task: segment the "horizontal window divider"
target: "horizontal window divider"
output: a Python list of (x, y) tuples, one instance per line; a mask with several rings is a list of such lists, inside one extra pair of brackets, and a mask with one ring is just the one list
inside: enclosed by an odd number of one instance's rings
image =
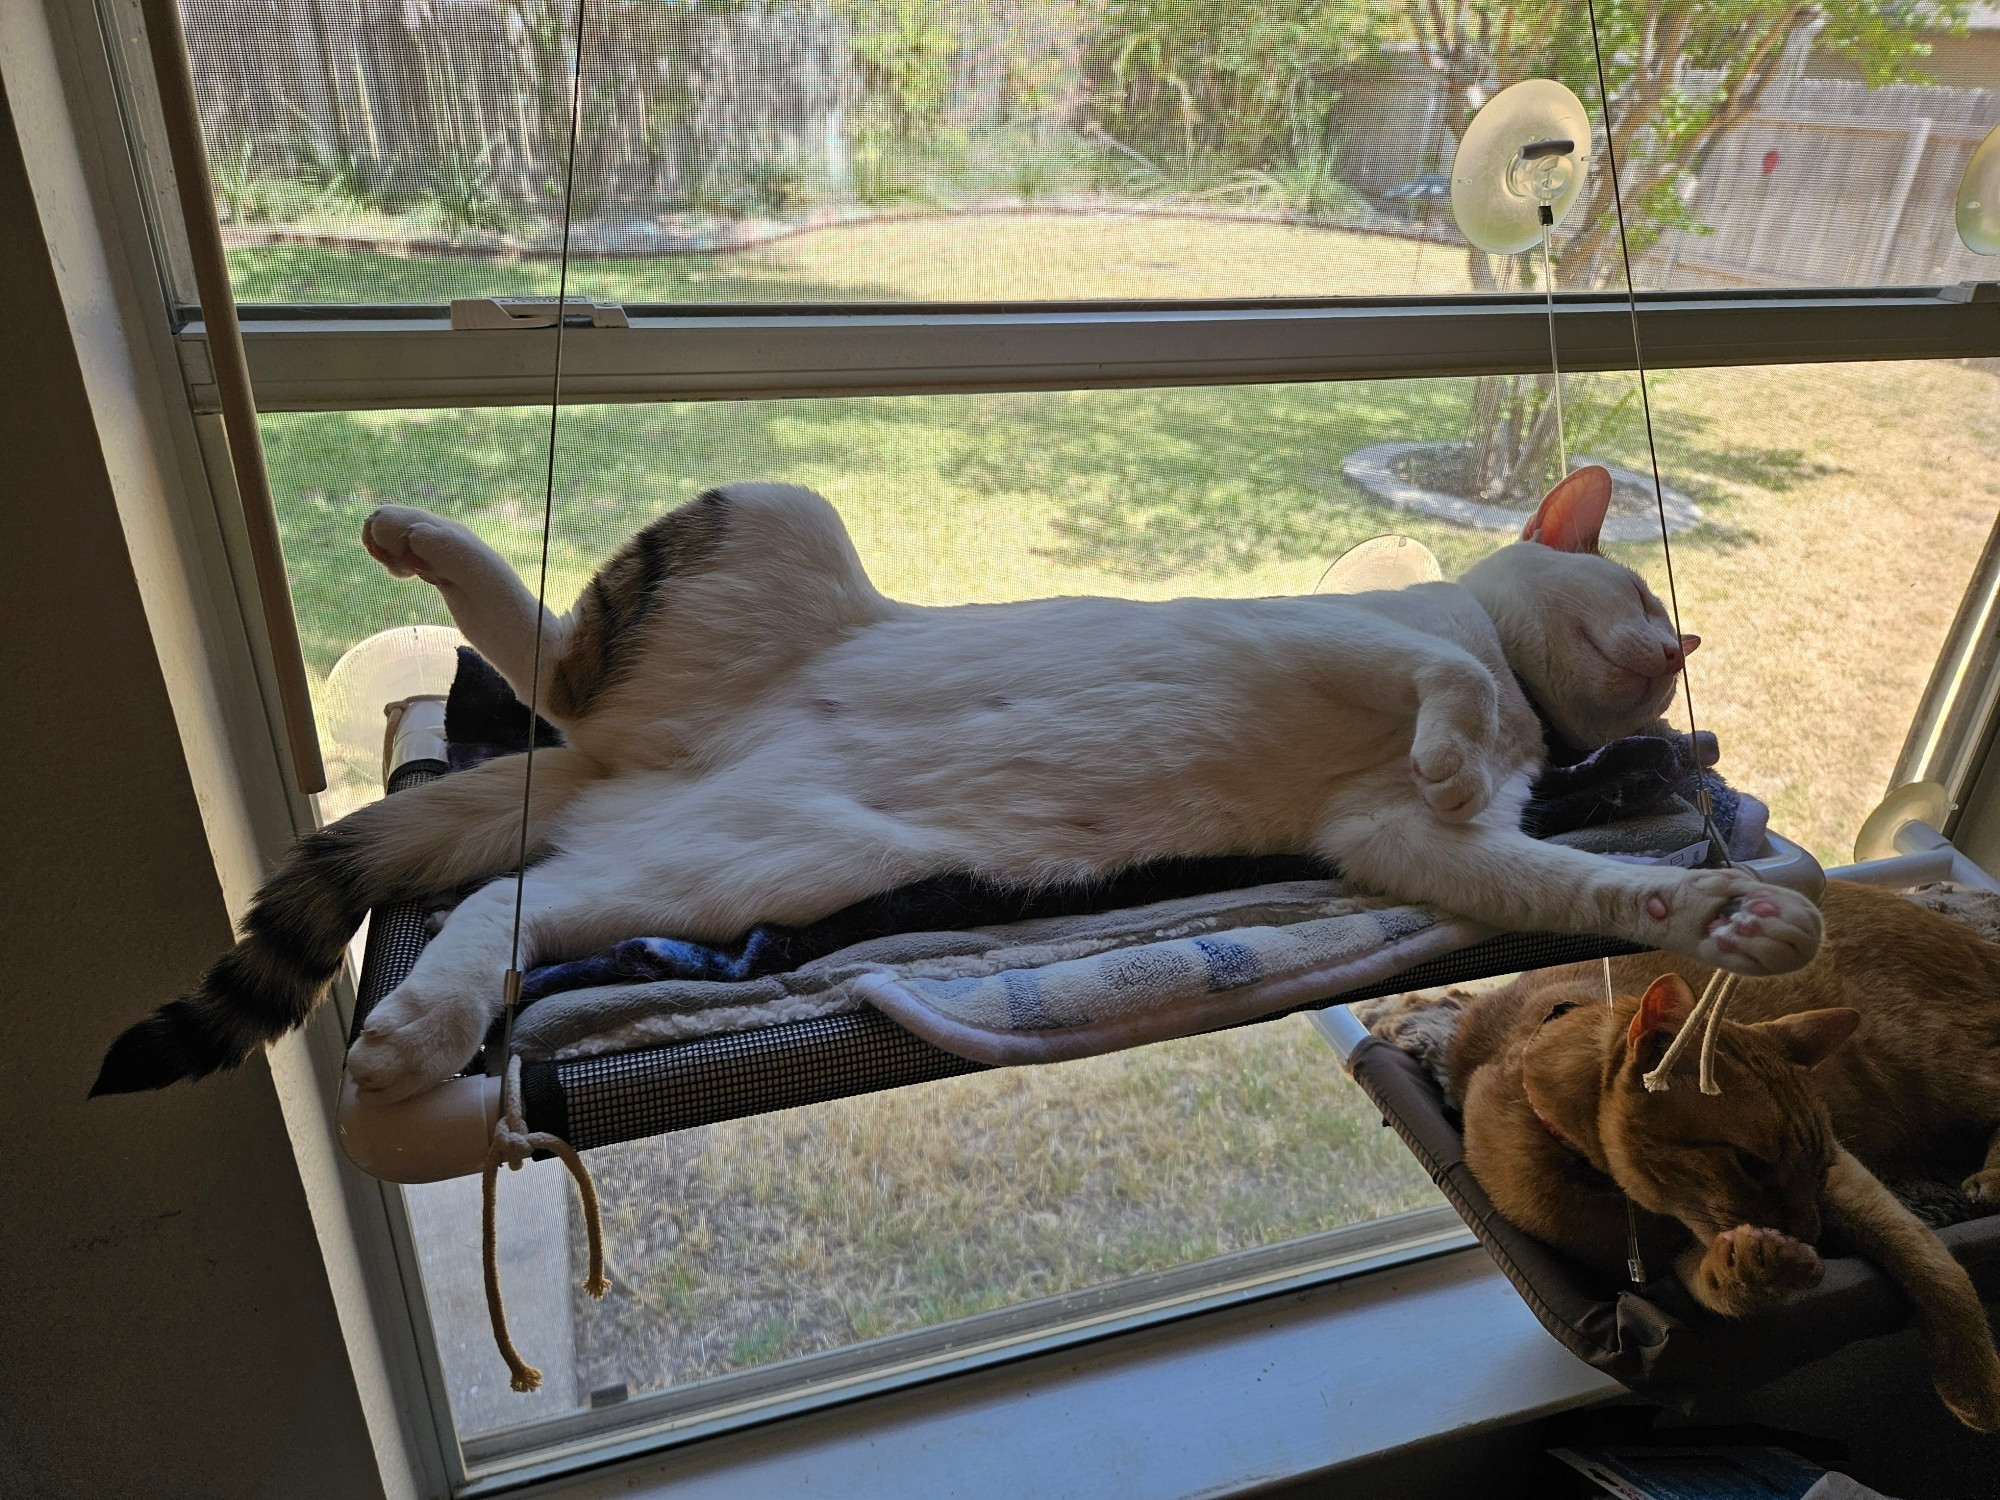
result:
[[(1549, 320), (1541, 299), (1525, 296), (1290, 302), (695, 309), (626, 304), (630, 328), (569, 327), (564, 336), (563, 397), (577, 403), (981, 392), (1384, 379), (1545, 372), (1549, 367)], [(540, 404), (548, 399), (554, 352), (553, 330), (452, 330), (444, 308), (243, 308), (242, 327), (259, 408), (264, 412)], [(1853, 293), (1649, 294), (1638, 302), (1644, 359), (1650, 369), (2000, 355), (2000, 302), (1946, 299), (1936, 288), (1882, 288)], [(1632, 323), (1622, 294), (1558, 297), (1555, 335), (1565, 373), (1632, 368)], [(197, 409), (215, 409), (204, 325), (190, 320), (178, 334)]]

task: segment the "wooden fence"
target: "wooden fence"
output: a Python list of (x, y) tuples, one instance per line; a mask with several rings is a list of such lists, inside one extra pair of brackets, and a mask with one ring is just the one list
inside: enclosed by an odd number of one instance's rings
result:
[[(573, 8), (562, 0), (182, 0), (211, 157), (226, 188), (232, 174), (260, 173), (275, 179), (334, 180), (368, 198), (429, 197), (476, 225), (482, 212), (543, 216), (560, 197), (573, 53), (565, 33)], [(846, 34), (829, 10), (808, 0), (715, 12), (640, 0), (600, 0), (589, 9), (577, 182), (579, 218), (658, 214), (663, 205), (713, 205), (731, 214), (779, 210), (794, 187), (844, 171), (841, 117), (854, 85)]]
[[(426, 198), (464, 229), (551, 234), (568, 117), (571, 0), (183, 0), (200, 101), (226, 210), (238, 179), (331, 181), (366, 199)], [(806, 202), (850, 198), (849, 163), (870, 78), (846, 25), (824, 0), (761, 0), (719, 9), (648, 0), (596, 0), (591, 7), (575, 214), (590, 243), (610, 244), (675, 210), (724, 218), (798, 218)], [(1640, 272), (1647, 285), (1730, 286), (1931, 282), (1994, 274), (1994, 266), (1958, 246), (1951, 212), (1956, 183), (1974, 145), (2000, 118), (2000, 92), (1907, 85), (1879, 87), (1792, 75), (1774, 80), (1756, 110), (1700, 164), (1691, 209), (1706, 233), (1672, 232), (1648, 253)], [(946, 83), (946, 122), (968, 137), (1036, 111), (1043, 135), (1083, 126), (1088, 115), (1082, 44), (1090, 8), (984, 0), (948, 11), (961, 40)], [(1436, 77), (1403, 54), (1350, 81), (1336, 118), (1341, 178), (1372, 195), (1427, 172), (1449, 173), (1453, 141)], [(1433, 231), (1448, 234), (1448, 210), (1431, 211)], [(1030, 105), (1018, 78), (1037, 78)]]
[(1709, 234), (1674, 233), (1652, 257), (1665, 284), (1677, 286), (1944, 283), (1996, 275), (1995, 261), (1968, 252), (1957, 238), (1954, 214), (1956, 187), (1975, 146), (2000, 120), (2000, 91), (1902, 85), (1868, 88), (1859, 82), (1800, 78), (1775, 80), (1756, 111), (1724, 138), (1702, 170), (1691, 208)]

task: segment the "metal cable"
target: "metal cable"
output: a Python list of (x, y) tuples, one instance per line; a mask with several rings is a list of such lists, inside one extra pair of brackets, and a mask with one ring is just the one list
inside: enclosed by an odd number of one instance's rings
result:
[(509, 963), (504, 979), (503, 1039), (498, 1062), (503, 1069), (509, 1052), (520, 987), (520, 942), (529, 841), (533, 773), (535, 761), (548, 570), (561, 396), (574, 185), (581, 110), (581, 93), (587, 0), (576, 0), (567, 153), (561, 209), (561, 226), (544, 503), (536, 600), (535, 634), (528, 711), (528, 727)]
[[(1625, 280), (1633, 352), (1666, 569), (1670, 609), (1677, 638), (1683, 636), (1671, 547), (1644, 359), (1628, 235), (1623, 206), (1610, 95), (1594, 0), (1585, 0), (1606, 135), (1606, 154), (1617, 220), (1619, 244)], [(1733, 863), (1713, 821), (1713, 800), (1702, 782), (1697, 721), (1686, 654), (1683, 650), (1680, 665), (1681, 686), (1689, 723), (1690, 751), (1697, 779), (1696, 799), (1710, 843), (1708, 863)]]

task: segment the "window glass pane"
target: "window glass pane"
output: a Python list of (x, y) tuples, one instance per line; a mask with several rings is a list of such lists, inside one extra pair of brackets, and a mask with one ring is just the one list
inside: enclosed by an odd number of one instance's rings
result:
[[(533, 1190), (511, 1177), (509, 1305), (544, 1299), (529, 1357), (559, 1374), (535, 1402), (512, 1397), (486, 1338), (476, 1256), (476, 1189), (455, 1183), (410, 1195), (461, 1428), (470, 1433), (572, 1409), (602, 1387), (701, 1398), (703, 1380), (1377, 1217), (1433, 1200), (1427, 1187), (1301, 1019), (1071, 1065), (979, 1076), (597, 1152), (615, 1286), (604, 1304), (571, 1303), (564, 1248), (578, 1243), (559, 1175)], [(933, 604), (1086, 592), (1149, 598), (1310, 592), (1341, 552), (1387, 531), (1419, 537), (1453, 574), (1502, 538), (1380, 501), (1354, 476), (1369, 451), (1420, 488), (1464, 490), (1465, 441), (1484, 433), (1522, 504), (1552, 476), (1555, 455), (1517, 437), (1547, 398), (1546, 382), (1433, 380), (1332, 385), (570, 408), (562, 420), (550, 593), (559, 608), (639, 523), (729, 476), (785, 478), (817, 486), (837, 503), (876, 582), (893, 596)], [(1677, 512), (1671, 554), (1684, 627), (1705, 637), (1692, 665), (1701, 725), (1719, 734), (1724, 775), (1771, 806), (1773, 825), (1834, 864), (1881, 792), (1966, 578), (2000, 507), (2000, 407), (1991, 370), (1941, 362), (1663, 372), (1650, 383), (1664, 479), (1700, 513)], [(463, 517), (531, 576), (539, 532), (546, 413), (524, 410), (271, 415), (263, 423), (304, 638), (317, 686), (343, 649), (386, 625), (445, 619), (430, 589), (388, 578), (358, 547), (361, 518), (387, 500)], [(1565, 381), (1570, 452), (1645, 471), (1644, 431), (1631, 377), (1590, 375)], [(334, 810), (373, 795), (374, 767), (335, 758)], [(1663, 549), (1653, 540), (1611, 547), (1666, 590)], [(1619, 510), (1646, 518), (1651, 498), (1621, 494)]]
[[(1379, 295), (1535, 286), (1534, 259), (1470, 253), (1445, 201), (1458, 140), (1478, 104), (1504, 86), (1542, 75), (1569, 85), (1593, 119), (1588, 185), (1557, 233), (1558, 284), (1568, 290), (1622, 284), (1596, 70), (1584, 6), (1475, 0), (1419, 7), (1350, 0), (598, 0), (587, 9), (581, 141), (573, 205), (575, 291), (631, 301), (780, 302)], [(554, 291), (573, 57), (573, 0), (183, 0), (218, 199), (243, 302), (413, 301)], [(1977, 273), (1953, 232), (1952, 193), (1975, 142), (2000, 119), (2000, 24), (1990, 6), (1624, 4), (1600, 4), (1637, 282), (1650, 288), (1950, 281)]]

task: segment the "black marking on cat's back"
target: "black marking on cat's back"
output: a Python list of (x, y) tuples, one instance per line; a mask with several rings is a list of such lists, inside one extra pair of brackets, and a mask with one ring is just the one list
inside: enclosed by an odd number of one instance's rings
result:
[(565, 651), (551, 678), (550, 712), (559, 719), (582, 718), (636, 658), (637, 637), (672, 579), (701, 571), (713, 562), (727, 539), (732, 503), (722, 490), (710, 490), (638, 531), (596, 574), (577, 605)]

